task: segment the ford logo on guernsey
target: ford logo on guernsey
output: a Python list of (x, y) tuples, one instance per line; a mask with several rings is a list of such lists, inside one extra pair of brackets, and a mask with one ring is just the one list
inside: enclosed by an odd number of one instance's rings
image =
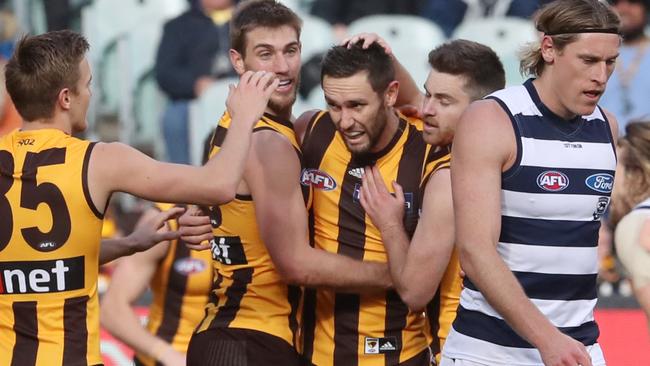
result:
[(586, 178), (585, 183), (589, 188), (597, 192), (604, 193), (611, 193), (613, 186), (614, 182), (614, 178), (611, 174), (603, 173), (594, 174)]
[(306, 169), (302, 171), (301, 180), (301, 184), (305, 186), (310, 186), (310, 185), (314, 188), (323, 190), (328, 191), (334, 190), (337, 185), (335, 180), (331, 176), (326, 173), (316, 169)]
[(561, 191), (565, 189), (569, 186), (569, 180), (567, 176), (563, 173), (558, 171), (545, 171), (540, 174), (537, 178), (537, 185), (542, 189), (546, 191), (553, 192), (557, 192)]

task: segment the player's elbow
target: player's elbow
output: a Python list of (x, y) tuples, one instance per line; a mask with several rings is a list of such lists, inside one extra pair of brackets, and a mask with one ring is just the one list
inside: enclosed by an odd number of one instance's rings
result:
[(407, 306), (411, 312), (419, 312), (424, 310), (430, 299), (423, 294), (419, 293), (415, 291), (407, 291), (401, 290), (403, 291), (399, 291), (400, 296), (402, 300)]
[(282, 280), (288, 284), (293, 285), (301, 286), (305, 285), (309, 285), (309, 275), (304, 265), (299, 263), (295, 263), (295, 261), (290, 261), (291, 263), (286, 263), (277, 267)]
[(236, 195), (236, 191), (238, 182), (222, 182), (219, 184), (214, 185), (205, 191), (210, 193), (204, 197), (204, 202), (201, 202), (201, 204), (214, 205), (216, 206), (225, 204), (235, 199)]
[(460, 264), (461, 267), (466, 276), (472, 277), (478, 264), (479, 258), (477, 257), (481, 254), (477, 250), (473, 249), (466, 245), (459, 244), (457, 247), (458, 248), (458, 252)]

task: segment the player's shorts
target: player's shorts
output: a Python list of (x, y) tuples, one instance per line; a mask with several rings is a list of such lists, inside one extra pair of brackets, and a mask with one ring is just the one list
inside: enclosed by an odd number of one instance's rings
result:
[(281, 338), (265, 333), (253, 330), (233, 328), (220, 328), (218, 329), (210, 329), (193, 335), (190, 342), (187, 355), (187, 365), (195, 366), (208, 365), (234, 366), (279, 365), (300, 366), (299, 356), (294, 348)]

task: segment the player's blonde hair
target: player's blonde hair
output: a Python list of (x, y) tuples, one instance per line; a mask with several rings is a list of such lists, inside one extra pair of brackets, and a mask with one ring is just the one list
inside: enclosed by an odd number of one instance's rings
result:
[[(604, 2), (596, 0), (557, 0), (548, 4), (539, 10), (534, 17), (536, 29), (540, 32), (540, 40), (543, 35), (552, 35), (553, 45), (558, 51), (562, 51), (567, 45), (577, 40), (582, 30), (586, 32), (602, 30), (611, 33), (619, 31), (620, 21), (617, 15), (609, 5)], [(520, 70), (522, 75), (538, 77), (542, 74), (545, 64), (541, 51), (541, 41), (527, 44), (520, 54)]]

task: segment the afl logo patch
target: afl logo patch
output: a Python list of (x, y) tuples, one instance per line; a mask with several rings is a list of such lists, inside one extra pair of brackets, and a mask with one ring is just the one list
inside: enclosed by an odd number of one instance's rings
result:
[(319, 170), (315, 169), (304, 169), (301, 175), (301, 184), (305, 186), (311, 186), (314, 188), (323, 190), (328, 191), (334, 190), (337, 185), (336, 181), (328, 174)]
[(594, 174), (586, 178), (585, 183), (589, 188), (597, 192), (602, 193), (611, 193), (613, 188), (614, 181), (614, 177), (610, 174), (604, 173), (600, 173), (598, 174)]
[(537, 178), (537, 185), (542, 189), (546, 191), (553, 192), (557, 192), (561, 191), (565, 189), (569, 186), (569, 180), (567, 176), (563, 173), (558, 171), (545, 171), (540, 174)]
[(187, 276), (188, 275), (195, 274), (204, 271), (206, 268), (206, 264), (202, 260), (194, 258), (184, 258), (178, 260), (174, 262), (174, 268), (177, 272)]

